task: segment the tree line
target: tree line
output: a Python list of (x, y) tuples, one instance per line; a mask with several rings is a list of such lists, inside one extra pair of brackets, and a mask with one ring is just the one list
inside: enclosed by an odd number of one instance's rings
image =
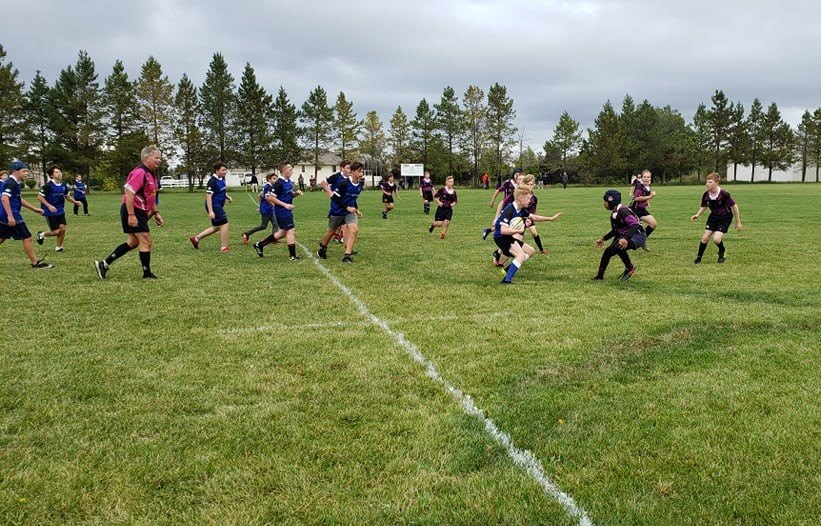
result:
[(716, 91), (709, 106), (701, 104), (689, 124), (675, 108), (654, 106), (646, 100), (638, 105), (626, 94), (619, 113), (608, 100), (585, 136), (579, 124), (565, 111), (540, 153), (523, 144), (524, 134), (514, 126), (516, 112), (506, 87), (496, 82), (486, 91), (472, 84), (461, 97), (448, 85), (437, 102), (419, 101), (412, 116), (398, 106), (386, 126), (374, 109), (360, 118), (344, 91), (338, 94), (333, 105), (321, 85), (312, 90), (299, 108), (280, 85), (275, 96), (258, 83), (254, 68), (247, 62), (238, 86), (222, 54), (214, 53), (202, 86), (195, 86), (186, 73), (173, 85), (153, 55), (141, 66), (139, 78), (131, 80), (119, 59), (101, 83), (93, 61), (86, 51), (80, 51), (75, 65), (66, 66), (51, 84), (38, 70), (26, 88), (0, 44), (0, 167), (15, 157), (43, 167), (56, 162), (69, 173), (82, 174), (98, 186), (113, 190), (123, 181), (143, 145), (158, 144), (164, 155), (163, 175), (173, 166), (177, 175), (187, 174), (192, 187), (205, 177), (216, 160), (257, 173), (285, 159), (318, 167), (320, 153), (333, 148), (344, 158), (362, 158), (377, 177), (401, 163), (424, 163), (440, 180), (450, 173), (463, 183), (477, 183), (480, 173), (503, 174), (515, 164), (534, 174), (567, 173), (578, 182), (599, 183), (621, 180), (646, 167), (665, 181), (746, 165), (766, 170), (771, 180), (772, 172), (800, 161), (804, 180), (813, 167), (818, 182), (821, 159), (821, 108), (806, 113), (795, 131), (783, 120), (775, 102), (765, 110), (757, 98), (746, 115), (741, 103), (730, 103), (722, 91)]

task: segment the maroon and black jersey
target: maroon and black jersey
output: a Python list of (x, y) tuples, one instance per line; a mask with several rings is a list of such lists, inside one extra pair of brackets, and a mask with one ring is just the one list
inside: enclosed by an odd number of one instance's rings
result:
[(526, 208), (530, 215), (531, 214), (536, 214), (536, 212), (537, 204), (538, 200), (535, 194), (531, 194), (529, 203), (527, 207)]
[(429, 179), (422, 178), (420, 181), (420, 188), (422, 192), (432, 192), (434, 187), (432, 179), (428, 178)]
[(625, 237), (630, 238), (640, 227), (640, 222), (638, 216), (627, 206), (619, 205), (616, 211), (612, 212), (610, 216), (611, 227), (611, 231), (602, 238), (609, 239), (615, 236), (620, 237)]
[(629, 206), (634, 210), (644, 210), (648, 208), (648, 201), (636, 201), (635, 198), (638, 197), (645, 197), (651, 195), (651, 191), (650, 187), (644, 185), (641, 181), (637, 181), (634, 187), (632, 197), (633, 195), (633, 200)]
[(388, 181), (382, 181), (380, 184), (381, 189), (385, 195), (391, 195), (396, 192), (396, 184)]
[(732, 207), (736, 204), (728, 192), (722, 189), (719, 189), (719, 193), (715, 198), (710, 195), (709, 191), (705, 191), (702, 197), (701, 207), (709, 208), (712, 214), (718, 216), (732, 216)]
[(440, 206), (450, 208), (457, 203), (457, 195), (455, 189), (449, 192), (446, 187), (438, 189), (434, 197), (439, 200)]
[(503, 183), (500, 187), (500, 191), (506, 198), (512, 195), (516, 188), (515, 180), (509, 179)]

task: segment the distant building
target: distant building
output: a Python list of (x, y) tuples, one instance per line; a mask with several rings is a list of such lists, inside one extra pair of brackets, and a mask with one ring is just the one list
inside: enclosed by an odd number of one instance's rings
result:
[[(801, 182), (802, 178), (802, 168), (800, 163), (795, 163), (786, 170), (772, 170), (772, 182)], [(726, 180), (731, 182), (735, 180), (742, 182), (751, 182), (752, 170), (751, 166), (745, 165), (738, 165), (734, 178), (734, 169), (733, 165), (728, 165), (726, 173)], [(769, 169), (763, 166), (757, 165), (755, 171), (755, 182), (765, 182), (769, 180)], [(807, 166), (806, 182), (815, 182), (815, 166)]]

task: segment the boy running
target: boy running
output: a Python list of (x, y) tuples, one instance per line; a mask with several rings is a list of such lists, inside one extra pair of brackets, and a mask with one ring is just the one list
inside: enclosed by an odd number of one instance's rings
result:
[(253, 245), (259, 257), (263, 257), (263, 249), (268, 244), (286, 238), (289, 254), (289, 261), (300, 260), (296, 253), (295, 229), (293, 211), (294, 207), (293, 202), (294, 198), (302, 195), (302, 191), (295, 189), (291, 180), (293, 168), (289, 161), (283, 161), (278, 167), (280, 174), (271, 189), (270, 193), (274, 207), (274, 215), (279, 228), (276, 233)]
[(269, 224), (272, 226), (271, 234), (273, 235), (278, 229), (274, 212), (273, 198), (270, 195), (274, 180), (276, 179), (276, 173), (272, 172), (266, 175), (262, 190), (259, 195), (259, 210), (261, 218), (261, 223), (257, 226), (247, 231), (242, 233), (242, 239), (244, 244), (248, 244), (250, 239), (250, 235), (259, 231), (265, 230)]
[(227, 192), (227, 183), (224, 179), (228, 169), (226, 163), (219, 162), (214, 165), (214, 173), (208, 181), (206, 189), (205, 207), (212, 225), (196, 235), (189, 237), (189, 240), (195, 249), (199, 249), (199, 244), (201, 240), (215, 233), (220, 231), (221, 252), (229, 252), (229, 223), (224, 208), (226, 201), (231, 204), (232, 198)]
[(22, 241), (23, 250), (30, 260), (32, 268), (43, 269), (50, 269), (55, 266), (36, 257), (32, 241), (32, 236), (21, 214), (21, 209), (25, 208), (42, 215), (42, 210), (30, 204), (22, 198), (20, 184), (31, 174), (26, 164), (20, 161), (15, 161), (10, 164), (9, 175), (2, 183), (2, 193), (0, 193), (0, 245), (9, 238)]
[[(494, 240), (501, 253), (508, 258), (514, 258), (505, 273), (502, 284), (509, 285), (521, 266), (531, 257), (535, 254), (535, 248), (523, 242), (523, 234), (525, 229), (530, 227), (536, 222), (555, 220), (559, 215), (548, 217), (531, 214), (528, 207), (532, 193), (529, 189), (520, 188), (514, 191), (514, 200), (502, 210), (494, 225)], [(511, 224), (515, 218), (521, 218), (522, 222), (517, 226)]]
[(701, 214), (709, 207), (711, 211), (707, 221), (705, 231), (701, 239), (697, 256), (693, 263), (699, 264), (705, 251), (711, 236), (718, 249), (718, 258), (717, 263), (725, 263), (725, 248), (723, 242), (723, 237), (727, 233), (735, 215), (735, 230), (742, 230), (739, 207), (727, 191), (719, 188), (720, 176), (715, 172), (707, 175), (706, 186), (707, 190), (703, 194), (699, 210), (691, 217), (691, 221), (696, 221)]
[(45, 237), (56, 237), (55, 252), (62, 252), (66, 232), (65, 201), (67, 199), (74, 204), (75, 209), (79, 206), (79, 202), (69, 195), (68, 187), (62, 179), (62, 170), (56, 165), (48, 168), (47, 172), (50, 179), (41, 189), (37, 197), (40, 202), (43, 215), (46, 219), (49, 227), (49, 231), (43, 232), (38, 232), (36, 240), (39, 245), (43, 244)]
[(345, 245), (345, 250), (342, 261), (344, 263), (353, 263), (352, 257), (358, 234), (358, 219), (363, 216), (359, 209), (357, 200), (363, 188), (364, 165), (359, 162), (355, 162), (350, 165), (350, 177), (339, 181), (331, 197), (328, 228), (320, 243), (317, 256), (322, 259), (327, 259), (327, 247), (333, 234), (340, 228), (344, 231)]
[(439, 237), (444, 241), (452, 218), (452, 212), (457, 203), (458, 199), (455, 189), (453, 188), (454, 180), (453, 176), (448, 176), (445, 181), (445, 187), (439, 189), (434, 196), (434, 200), (437, 204), (437, 208), (435, 214), (435, 221), (428, 227), (431, 234), (436, 227), (443, 227)]
[(597, 273), (593, 280), (603, 280), (605, 272), (610, 260), (614, 255), (618, 255), (625, 266), (625, 271), (620, 275), (620, 280), (627, 281), (633, 276), (636, 270), (629, 257), (626, 250), (635, 250), (647, 241), (639, 219), (631, 209), (621, 204), (621, 192), (610, 189), (603, 196), (603, 206), (610, 211), (611, 229), (608, 233), (596, 240), (596, 248), (602, 248), (605, 241), (612, 238), (613, 242), (607, 247), (602, 255)]
[(387, 215), (394, 207), (394, 194), (396, 194), (396, 198), (399, 199), (399, 194), (397, 186), (395, 183), (395, 176), (398, 170), (394, 169), (389, 174), (386, 180), (380, 183), (380, 187), (382, 191), (382, 199), (383, 207), (382, 218), (387, 220)]
[[(634, 179), (632, 197), (632, 201), (630, 207), (639, 219), (647, 224), (645, 231), (648, 238), (657, 227), (657, 222), (653, 215), (649, 212), (649, 203), (657, 193), (650, 188), (652, 177), (650, 170), (644, 169), (640, 176)], [(641, 248), (646, 251), (649, 251), (645, 243)]]
[(433, 196), (435, 189), (429, 170), (425, 170), (423, 178), (420, 181), (420, 187), (419, 185), (420, 195), (423, 200), (423, 212), (428, 215), (430, 211), (430, 204), (433, 200)]

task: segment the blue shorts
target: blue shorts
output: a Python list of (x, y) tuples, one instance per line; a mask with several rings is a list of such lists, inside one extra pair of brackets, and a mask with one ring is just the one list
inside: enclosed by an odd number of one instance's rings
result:
[(289, 230), (294, 229), (294, 217), (292, 213), (288, 212), (287, 214), (280, 213), (275, 216), (277, 225), (281, 230), (285, 231)]
[(15, 226), (11, 227), (6, 224), (0, 223), (0, 239), (5, 239), (24, 240), (32, 237), (31, 233), (24, 222), (17, 222)]

